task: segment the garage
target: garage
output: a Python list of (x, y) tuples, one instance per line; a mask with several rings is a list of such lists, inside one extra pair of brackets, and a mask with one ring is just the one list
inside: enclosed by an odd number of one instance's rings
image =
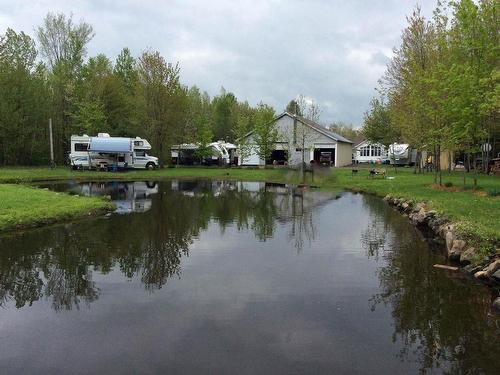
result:
[(326, 165), (335, 165), (335, 148), (315, 148), (314, 151), (313, 155), (314, 155), (313, 159), (315, 163), (315, 164)]

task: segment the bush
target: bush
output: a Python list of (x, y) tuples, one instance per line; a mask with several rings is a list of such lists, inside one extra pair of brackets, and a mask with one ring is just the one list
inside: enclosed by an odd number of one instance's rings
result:
[(445, 182), (444, 186), (447, 187), (448, 187), (448, 188), (453, 186), (453, 183), (451, 182)]
[(487, 190), (488, 195), (494, 197), (500, 196), (500, 188), (494, 188)]

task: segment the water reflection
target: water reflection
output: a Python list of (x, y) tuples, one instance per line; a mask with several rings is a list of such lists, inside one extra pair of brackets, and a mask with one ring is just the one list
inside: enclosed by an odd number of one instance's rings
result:
[(429, 249), (426, 242), (409, 232), (405, 222), (392, 215), (383, 202), (369, 197), (364, 197), (364, 202), (370, 213), (370, 223), (362, 233), (362, 243), (369, 257), (384, 258), (377, 272), (380, 283), (380, 292), (371, 297), (372, 311), (381, 305), (391, 307), (394, 324), (393, 342), (402, 342), (399, 358), (404, 361), (416, 356), (420, 373), (431, 372), (438, 369), (449, 374), (497, 373), (500, 356), (500, 319), (490, 313), (491, 296), (487, 293), (482, 293), (483, 287), (465, 278), (460, 274), (451, 274), (430, 267), (438, 259)]
[(88, 304), (98, 299), (99, 291), (92, 279), (92, 270), (107, 273), (117, 267), (129, 280), (139, 276), (146, 289), (151, 290), (162, 288), (171, 276), (181, 276), (181, 259), (189, 254), (189, 247), (211, 221), (217, 222), (222, 234), (228, 226), (236, 225), (239, 230), (251, 230), (260, 242), (272, 237), (278, 223), (289, 228), (289, 238), (298, 252), (314, 238), (314, 213), (329, 201), (340, 197), (335, 193), (311, 193), (291, 186), (253, 182), (171, 180), (160, 184), (153, 182), (100, 182), (42, 185), (57, 191), (70, 191), (76, 194), (93, 195), (109, 195), (118, 206), (118, 214), (130, 213), (126, 216), (116, 215), (108, 219), (86, 221), (28, 232), (23, 235), (21, 240), (16, 236), (0, 237), (0, 306), (12, 300), (18, 308), (31, 304), (44, 296), (52, 301), (54, 310), (79, 308), (82, 303)]
[[(243, 373), (440, 373), (459, 374), (496, 373), (500, 360), (498, 318), (489, 313), (490, 294), (480, 285), (432, 268), (432, 264), (444, 261), (401, 216), (376, 197), (303, 190), (286, 185), (251, 182), (192, 180), (180, 180), (151, 183), (119, 183), (51, 184), (50, 189), (105, 195), (129, 208), (119, 214), (0, 237), (0, 348), (0, 367), (8, 373), (24, 373), (26, 363), (32, 364), (32, 372), (104, 372), (122, 372)], [(59, 353), (71, 347), (63, 359)], [(17, 358), (16, 368), (10, 359)]]
[(60, 183), (42, 184), (41, 187), (48, 188), (57, 191), (64, 191), (79, 195), (92, 196), (107, 196), (111, 198), (117, 207), (116, 213), (123, 214), (134, 212), (145, 212), (151, 209), (152, 205), (152, 201), (151, 196), (158, 193), (158, 183), (154, 181), (142, 181), (126, 182), (118, 181), (110, 182), (102, 181), (100, 182), (90, 182), (80, 183), (76, 182), (68, 183)]

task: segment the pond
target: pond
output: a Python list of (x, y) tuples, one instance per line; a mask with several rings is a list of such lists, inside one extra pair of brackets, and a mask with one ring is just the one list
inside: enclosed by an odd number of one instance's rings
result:
[(46, 185), (51, 189), (89, 195), (109, 195), (117, 203), (118, 211), (108, 217), (92, 218), (0, 237), (0, 373), (101, 373), (326, 374), (497, 373), (500, 366), (500, 319), (490, 311), (491, 291), (473, 281), (431, 266), (445, 260), (404, 217), (376, 197), (345, 192), (306, 191), (285, 185), (247, 182), (180, 179), (157, 182), (68, 183)]

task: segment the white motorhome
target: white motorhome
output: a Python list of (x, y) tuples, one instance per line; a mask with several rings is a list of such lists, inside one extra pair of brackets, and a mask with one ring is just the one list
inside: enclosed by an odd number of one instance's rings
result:
[(69, 155), (69, 160), (73, 169), (107, 169), (110, 167), (114, 167), (122, 169), (156, 169), (159, 165), (158, 158), (147, 154), (147, 151), (151, 149), (150, 143), (145, 139), (138, 137), (134, 138), (112, 137), (107, 133), (99, 133), (97, 137), (92, 137), (85, 134), (81, 136), (75, 135), (71, 136), (71, 149)]

